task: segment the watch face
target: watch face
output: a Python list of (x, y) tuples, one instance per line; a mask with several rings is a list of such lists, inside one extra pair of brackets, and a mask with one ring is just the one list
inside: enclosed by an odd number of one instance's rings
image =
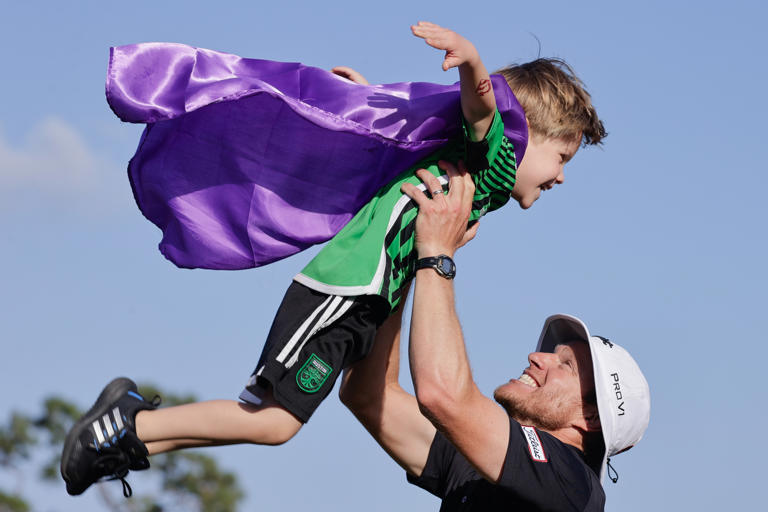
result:
[(447, 279), (453, 279), (456, 274), (456, 266), (449, 256), (442, 254), (435, 257), (427, 257), (417, 260), (416, 269), (432, 268), (441, 276)]
[(451, 259), (447, 257), (440, 257), (438, 261), (439, 271), (444, 275), (448, 277), (453, 277), (455, 274), (455, 265)]

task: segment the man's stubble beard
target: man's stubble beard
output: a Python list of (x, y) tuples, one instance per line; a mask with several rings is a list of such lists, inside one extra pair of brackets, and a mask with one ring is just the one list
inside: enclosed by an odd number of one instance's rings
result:
[(539, 389), (532, 394), (519, 395), (505, 391), (504, 384), (494, 391), (494, 398), (507, 412), (511, 417), (521, 424), (531, 426), (548, 431), (556, 431), (568, 426), (570, 413), (567, 400), (554, 394)]

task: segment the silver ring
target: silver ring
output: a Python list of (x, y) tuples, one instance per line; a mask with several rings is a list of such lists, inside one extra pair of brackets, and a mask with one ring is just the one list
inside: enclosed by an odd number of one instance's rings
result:
[(442, 189), (437, 189), (431, 192), (433, 197), (437, 197), (438, 195), (442, 195), (443, 191)]

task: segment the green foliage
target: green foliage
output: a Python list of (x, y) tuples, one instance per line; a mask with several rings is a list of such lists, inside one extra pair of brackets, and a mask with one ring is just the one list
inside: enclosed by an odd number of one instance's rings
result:
[(35, 426), (48, 432), (50, 444), (62, 445), (70, 426), (79, 418), (82, 413), (75, 405), (59, 397), (49, 397), (44, 402), (44, 409), (43, 413), (35, 422)]
[[(166, 510), (185, 510), (205, 512), (235, 512), (243, 496), (235, 475), (220, 468), (214, 458), (194, 451), (180, 451), (151, 457), (152, 473), (159, 480), (162, 491), (156, 494), (137, 492), (131, 499), (115, 498), (111, 493), (112, 489), (106, 489), (99, 493), (108, 509), (135, 512), (162, 512)], [(16, 470), (22, 483), (24, 476), (35, 472), (42, 480), (55, 481), (60, 480), (59, 467), (61, 451), (66, 434), (82, 413), (73, 403), (61, 397), (53, 396), (44, 401), (41, 414), (31, 417), (17, 412), (11, 414), (6, 424), (0, 424), (0, 468)], [(11, 512), (25, 512), (34, 508), (34, 503), (19, 494), (0, 489), (0, 510)], [(152, 386), (141, 386), (139, 391), (144, 397), (163, 396), (164, 405), (175, 405), (195, 401), (194, 397), (167, 394)], [(34, 467), (32, 453), (43, 454), (45, 461), (41, 467)]]
[(0, 427), (0, 466), (12, 466), (19, 461), (26, 459), (29, 455), (29, 448), (36, 441), (31, 432), (31, 420), (18, 413), (12, 413), (7, 426)]
[(153, 459), (153, 466), (159, 469), (162, 474), (162, 485), (167, 494), (176, 497), (177, 501), (184, 502), (190, 502), (189, 497), (194, 496), (195, 508), (205, 512), (233, 512), (237, 510), (237, 505), (244, 495), (238, 486), (236, 476), (232, 473), (221, 470), (213, 458), (198, 452), (188, 451), (180, 451), (161, 455)]
[(0, 510), (10, 512), (28, 512), (30, 508), (27, 502), (20, 497), (16, 495), (12, 495), (6, 494), (0, 491)]

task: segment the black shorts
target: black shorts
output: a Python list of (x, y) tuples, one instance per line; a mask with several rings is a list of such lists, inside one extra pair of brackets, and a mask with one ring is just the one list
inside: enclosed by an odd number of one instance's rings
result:
[(319, 405), (331, 391), (342, 370), (368, 354), (373, 346), (376, 331), (389, 313), (389, 306), (381, 296), (336, 296), (323, 294), (294, 281), (287, 290), (272, 325), (258, 364), (240, 398), (247, 402), (259, 404), (264, 392), (271, 386), (275, 400), (302, 421), (306, 423)]

